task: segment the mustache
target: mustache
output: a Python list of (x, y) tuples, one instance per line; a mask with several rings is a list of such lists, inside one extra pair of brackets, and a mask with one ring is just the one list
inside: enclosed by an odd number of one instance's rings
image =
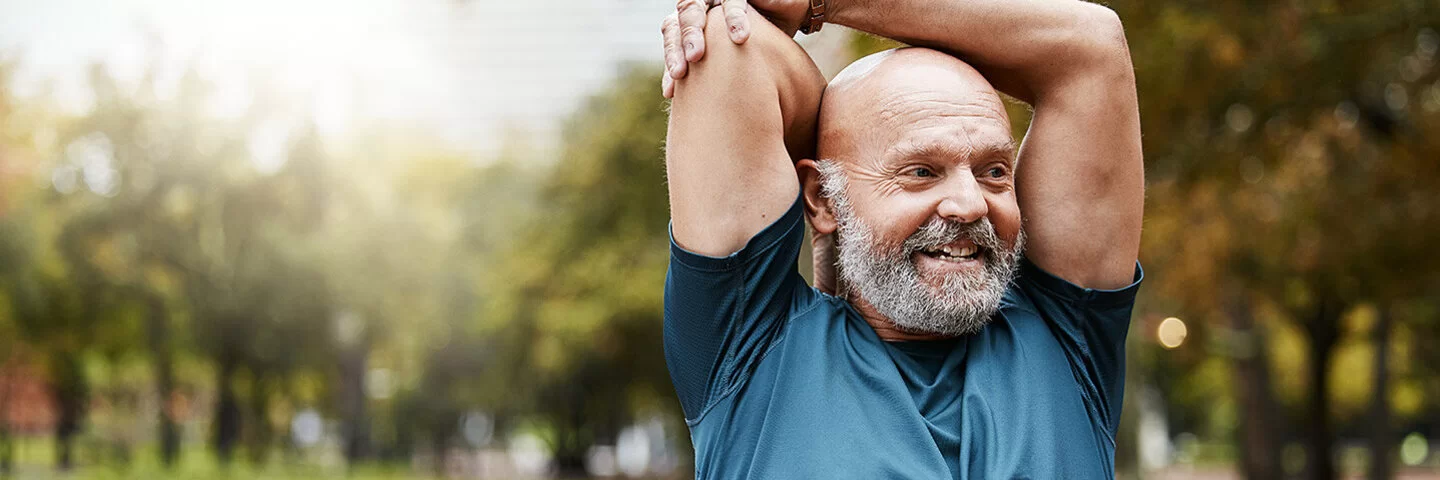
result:
[(984, 250), (987, 255), (1004, 250), (1005, 246), (999, 237), (992, 223), (984, 216), (978, 220), (966, 223), (939, 218), (932, 219), (923, 225), (902, 244), (903, 253), (907, 256), (919, 251), (932, 250), (961, 239), (968, 239)]

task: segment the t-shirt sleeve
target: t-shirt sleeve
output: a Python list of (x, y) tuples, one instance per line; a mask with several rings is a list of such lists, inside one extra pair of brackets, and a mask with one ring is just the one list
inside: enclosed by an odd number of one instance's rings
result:
[(1112, 290), (1102, 290), (1083, 288), (1050, 273), (1023, 258), (1016, 285), (1029, 298), (1059, 340), (1088, 405), (1108, 427), (1112, 436), (1118, 428), (1123, 397), (1125, 368), (1125, 343), (1136, 295), (1144, 272), (1137, 261), (1133, 282), (1125, 287)]
[(672, 231), (670, 246), (671, 253), (664, 295), (664, 347), (667, 366), (687, 420), (696, 420), (712, 402), (745, 379), (779, 336), (799, 289), (807, 287), (796, 266), (804, 236), (802, 202), (798, 198), (791, 208), (773, 223), (752, 237), (742, 249), (726, 257), (713, 257), (690, 252), (675, 243)]

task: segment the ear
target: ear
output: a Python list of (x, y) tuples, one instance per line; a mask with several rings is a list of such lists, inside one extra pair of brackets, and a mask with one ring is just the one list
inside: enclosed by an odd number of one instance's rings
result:
[(833, 234), (838, 227), (829, 200), (822, 195), (822, 182), (817, 163), (810, 159), (803, 159), (795, 164), (800, 181), (805, 204), (805, 211), (815, 233), (821, 235)]

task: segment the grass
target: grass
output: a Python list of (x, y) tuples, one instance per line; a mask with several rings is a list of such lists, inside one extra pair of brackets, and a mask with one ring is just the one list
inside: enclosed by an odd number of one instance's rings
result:
[(78, 441), (74, 468), (68, 472), (58, 472), (55, 468), (56, 449), (53, 440), (43, 437), (17, 438), (14, 443), (15, 467), (12, 478), (28, 480), (119, 480), (126, 479), (165, 480), (308, 480), (331, 479), (362, 480), (431, 480), (434, 476), (417, 474), (406, 464), (364, 466), (347, 469), (339, 461), (323, 461), (324, 456), (302, 458), (276, 450), (263, 465), (248, 463), (245, 452), (240, 451), (228, 467), (222, 467), (216, 456), (204, 444), (188, 444), (183, 447), (175, 465), (167, 469), (161, 465), (157, 448), (153, 445), (137, 448), (128, 453), (128, 460), (122, 459), (120, 453), (95, 442)]

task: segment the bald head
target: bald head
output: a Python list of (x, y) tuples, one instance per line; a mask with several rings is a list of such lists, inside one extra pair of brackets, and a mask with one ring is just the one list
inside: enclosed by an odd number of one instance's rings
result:
[[(975, 69), (959, 59), (944, 53), (926, 48), (912, 47), (890, 50), (870, 55), (851, 64), (832, 80), (825, 91), (819, 116), (818, 158), (844, 162), (859, 158), (875, 158), (905, 140), (906, 131), (948, 124), (966, 133), (995, 133), (978, 131), (1002, 127), (1005, 142), (1009, 142), (1008, 118), (1002, 101), (990, 83)], [(963, 148), (994, 147), (974, 142), (998, 142), (1000, 138), (979, 138), (968, 134), (972, 144)], [(915, 145), (919, 148), (931, 148), (925, 145)]]

